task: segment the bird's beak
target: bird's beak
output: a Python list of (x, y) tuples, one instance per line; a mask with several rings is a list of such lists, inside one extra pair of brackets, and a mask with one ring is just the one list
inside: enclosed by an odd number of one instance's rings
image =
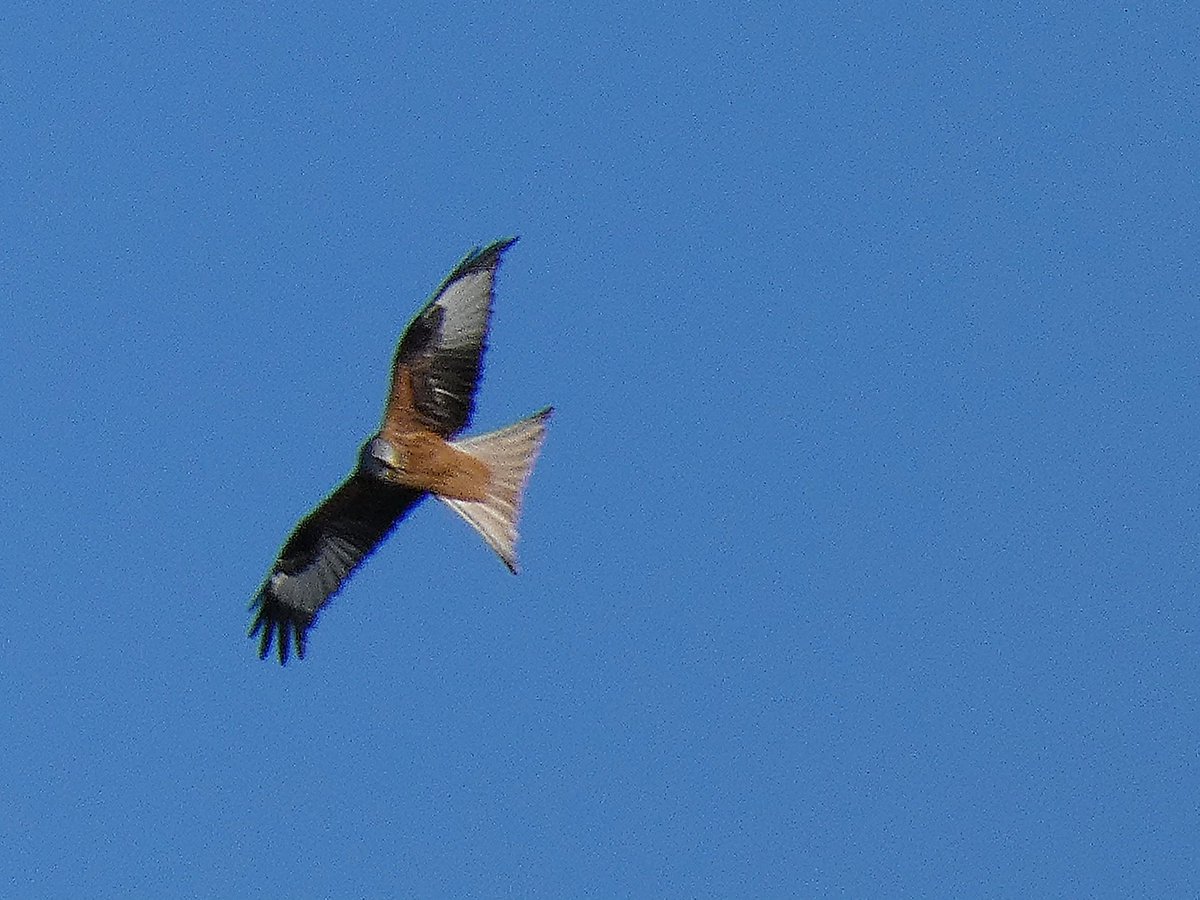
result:
[(362, 464), (367, 473), (374, 477), (387, 479), (398, 466), (399, 462), (398, 454), (392, 444), (380, 437), (374, 437), (366, 446), (362, 454)]

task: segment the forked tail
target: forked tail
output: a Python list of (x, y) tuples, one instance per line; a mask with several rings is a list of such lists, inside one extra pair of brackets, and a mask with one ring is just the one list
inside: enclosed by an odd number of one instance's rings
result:
[(486, 498), (478, 501), (454, 499), (436, 495), (475, 528), (513, 573), (517, 573), (516, 546), (522, 496), (545, 435), (546, 423), (553, 410), (549, 407), (508, 427), (485, 434), (451, 442), (454, 447), (477, 458), (486, 464), (490, 472), (490, 480)]

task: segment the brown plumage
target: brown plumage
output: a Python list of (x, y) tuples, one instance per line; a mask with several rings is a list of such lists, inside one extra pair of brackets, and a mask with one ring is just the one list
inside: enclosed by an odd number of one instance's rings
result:
[(275, 641), (281, 664), (287, 661), (292, 643), (301, 659), (305, 655), (307, 634), (319, 611), (403, 517), (430, 493), (442, 500), (473, 526), (513, 572), (517, 571), (515, 549), (522, 494), (543, 439), (550, 408), (496, 432), (453, 441), (470, 422), (485, 349), (496, 273), (502, 254), (516, 241), (514, 237), (468, 253), (411, 323), (397, 347), (381, 429), (361, 447), (356, 468), (342, 485), (301, 521), (285, 543), (269, 575), (250, 606), (255, 613), (249, 635), (259, 637), (259, 655), (265, 658)]

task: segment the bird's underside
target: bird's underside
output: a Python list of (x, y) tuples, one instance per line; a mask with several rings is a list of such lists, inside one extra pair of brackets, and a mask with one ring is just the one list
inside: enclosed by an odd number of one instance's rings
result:
[(307, 634), (318, 613), (405, 516), (428, 494), (438, 497), (470, 523), (515, 573), (517, 529), (523, 491), (544, 437), (550, 407), (499, 431), (462, 439), (455, 438), (470, 422), (486, 343), (496, 268), (513, 238), (467, 254), (409, 326), (398, 345), (381, 430), (362, 446), (354, 473), (296, 526), (251, 605), (255, 615), (249, 634), (259, 638), (259, 655), (266, 658), (274, 642), (281, 664), (288, 660), (292, 645), (301, 658), (305, 655)]

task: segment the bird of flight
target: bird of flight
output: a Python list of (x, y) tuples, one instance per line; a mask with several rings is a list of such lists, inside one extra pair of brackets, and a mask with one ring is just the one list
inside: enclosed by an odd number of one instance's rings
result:
[(287, 662), (292, 642), (300, 659), (305, 655), (307, 634), (316, 617), (353, 572), (407, 514), (430, 493), (439, 498), (473, 527), (515, 574), (517, 529), (523, 492), (544, 437), (549, 407), (508, 427), (482, 435), (452, 441), (470, 422), (486, 344), (495, 278), (502, 255), (517, 239), (509, 238), (467, 253), (408, 327), (397, 347), (381, 428), (361, 446), (356, 467), (346, 480), (295, 527), (250, 607), (255, 616), (248, 635), (259, 638), (259, 656), (265, 659), (275, 641), (281, 665)]

